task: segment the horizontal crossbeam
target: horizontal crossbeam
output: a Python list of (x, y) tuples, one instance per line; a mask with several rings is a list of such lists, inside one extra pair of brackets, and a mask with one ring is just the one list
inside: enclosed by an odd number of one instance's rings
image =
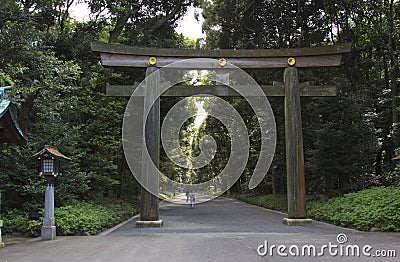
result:
[[(226, 61), (240, 68), (247, 69), (278, 68), (284, 68), (288, 66), (288, 57), (273, 57), (271, 58), (228, 58)], [(144, 68), (149, 66), (149, 56), (140, 56), (116, 54), (101, 53), (101, 61), (104, 66), (121, 67), (135, 67)], [(341, 62), (341, 55), (336, 54), (334, 55), (308, 56), (296, 57), (296, 67), (300, 68), (315, 67), (340, 66)], [(157, 57), (157, 66), (161, 67), (169, 65), (170, 68), (183, 68), (181, 62), (174, 67), (173, 63), (179, 62), (185, 59), (190, 59), (190, 57)], [(184, 67), (194, 70), (201, 70), (222, 69), (217, 63), (191, 63), (190, 66)]]
[[(148, 48), (128, 46), (115, 44), (106, 44), (93, 42), (91, 45), (93, 51), (100, 53), (103, 66), (126, 67), (149, 67), (149, 57), (156, 57), (156, 66), (160, 67), (168, 65), (172, 63), (187, 59), (198, 58), (224, 58), (229, 63), (241, 68), (257, 69), (266, 68), (283, 68), (288, 67), (288, 58), (295, 58), (295, 66), (300, 68), (309, 67), (316, 67), (337, 66), (341, 64), (342, 54), (350, 52), (351, 44), (349, 43), (331, 46), (316, 47), (308, 48), (280, 49), (263, 49), (241, 50), (205, 50), (153, 48)], [(222, 67), (215, 63), (195, 63), (190, 65), (190, 69), (217, 69)], [(178, 65), (181, 69), (182, 64)]]
[[(240, 96), (235, 90), (227, 86), (221, 85), (213, 85), (191, 86), (176, 85), (170, 88), (165, 91), (161, 96), (174, 97), (180, 97), (201, 95), (207, 94), (215, 96), (227, 97), (231, 96), (236, 98)], [(300, 96), (310, 96), (325, 97), (336, 96), (336, 86), (312, 86), (307, 82), (300, 84)], [(130, 97), (137, 86), (119, 85), (106, 85), (106, 96), (117, 96)], [(283, 83), (276, 83), (273, 85), (263, 85), (261, 88), (266, 96), (285, 96), (285, 92)], [(144, 94), (138, 93), (139, 97)]]
[(92, 50), (96, 52), (115, 54), (137, 55), (163, 57), (179, 57), (202, 58), (258, 58), (281, 57), (306, 56), (328, 55), (349, 53), (351, 47), (351, 43), (347, 43), (335, 45), (315, 47), (306, 48), (268, 49), (235, 49), (237, 50), (225, 49), (212, 50), (202, 49), (182, 49), (160, 48), (137, 47), (118, 44), (109, 44), (96, 42), (92, 42), (91, 45)]

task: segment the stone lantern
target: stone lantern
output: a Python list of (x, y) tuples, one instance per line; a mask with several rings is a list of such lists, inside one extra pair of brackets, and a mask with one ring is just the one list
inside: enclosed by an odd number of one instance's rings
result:
[(43, 224), (41, 232), (41, 236), (42, 240), (54, 240), (56, 236), (56, 229), (54, 215), (54, 182), (57, 177), (61, 175), (59, 171), (59, 163), (61, 159), (68, 160), (72, 160), (68, 157), (67, 157), (58, 151), (56, 148), (46, 145), (41, 151), (32, 156), (40, 161), (41, 166), (41, 170), (39, 174), (40, 177), (45, 178), (47, 182), (46, 186), (45, 199), (45, 212), (43, 220)]

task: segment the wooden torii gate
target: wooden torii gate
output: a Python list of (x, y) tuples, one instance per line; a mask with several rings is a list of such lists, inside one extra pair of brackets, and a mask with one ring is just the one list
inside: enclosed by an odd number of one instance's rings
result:
[[(312, 223), (310, 219), (306, 219), (305, 194), (305, 180), (300, 96), (336, 96), (336, 88), (332, 86), (312, 86), (309, 82), (299, 83), (297, 68), (306, 68), (340, 66), (343, 53), (350, 53), (351, 43), (329, 46), (306, 48), (284, 49), (225, 50), (198, 50), (154, 48), (144, 48), (114, 44), (92, 43), (92, 50), (100, 53), (103, 66), (118, 67), (147, 68), (146, 76), (163, 66), (186, 59), (195, 58), (213, 58), (228, 62), (242, 69), (259, 69), (284, 68), (284, 82), (275, 84), (271, 86), (260, 86), (267, 96), (285, 96), (285, 128), (288, 210), (288, 218), (283, 219), (285, 224), (292, 225)], [(194, 86), (190, 87), (174, 86), (164, 92), (162, 96), (189, 96), (206, 93), (216, 96), (239, 96), (235, 91), (226, 86)], [(161, 226), (163, 221), (159, 220), (158, 206), (158, 199), (142, 188), (142, 200), (140, 219), (136, 226)], [(157, 166), (159, 157), (159, 134), (155, 133), (160, 130), (159, 114), (160, 106), (155, 106), (149, 115), (154, 117), (150, 127), (146, 129), (146, 137), (153, 137), (154, 141), (150, 144), (155, 148), (148, 150), (154, 162)], [(108, 96), (132, 96), (135, 86), (123, 86), (107, 85), (106, 92)], [(205, 69), (194, 66), (192, 69)], [(148, 135), (147, 130), (154, 133)]]

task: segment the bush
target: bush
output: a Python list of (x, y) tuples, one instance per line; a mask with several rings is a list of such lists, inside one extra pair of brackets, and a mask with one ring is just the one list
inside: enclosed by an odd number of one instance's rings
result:
[(389, 185), (400, 186), (400, 169), (398, 166), (393, 170), (384, 174), (382, 178), (382, 181), (384, 185)]
[(270, 209), (281, 211), (287, 211), (287, 196), (284, 194), (273, 194), (269, 195), (254, 196), (250, 195), (239, 195), (238, 198), (239, 200), (252, 204)]
[[(396, 186), (380, 187), (359, 191), (360, 192), (346, 194), (342, 196), (329, 199), (325, 199), (321, 196), (315, 197), (313, 202), (309, 196), (307, 202), (308, 216), (317, 220), (329, 222), (333, 223), (339, 226), (354, 228), (365, 231), (369, 231), (373, 228), (381, 231), (400, 232), (400, 187)], [(267, 208), (287, 212), (287, 199), (285, 194), (276, 194), (274, 195), (263, 195), (259, 196), (247, 195), (239, 195), (238, 199), (255, 205)], [(315, 199), (321, 199), (317, 201)]]
[(39, 235), (41, 230), (42, 222), (40, 221), (30, 220), (28, 214), (14, 209), (10, 209), (2, 219), (4, 224), (2, 229), (3, 233), (7, 234), (19, 232), (25, 235), (34, 237)]
[(365, 231), (368, 231), (375, 228), (381, 231), (389, 231), (400, 232), (400, 187), (390, 186), (392, 187), (379, 187), (348, 194), (322, 202), (310, 203), (308, 210), (308, 215), (313, 218), (324, 221), (331, 222), (339, 226), (350, 227)]
[[(55, 212), (57, 235), (74, 235), (81, 234), (86, 232), (90, 234), (96, 234), (107, 228), (114, 226), (132, 215), (137, 213), (139, 209), (137, 205), (130, 203), (123, 202), (110, 204), (97, 204), (85, 202), (74, 202), (71, 204), (66, 206), (55, 208)], [(28, 214), (14, 209), (7, 212), (7, 213), (3, 218), (4, 221), (3, 232), (7, 234), (14, 233), (21, 233), (28, 236), (39, 237), (42, 225), (42, 221), (34, 220), (29, 220)]]
[(83, 202), (76, 202), (76, 203), (62, 207), (56, 209), (55, 213), (57, 230), (57, 234), (62, 235), (74, 235), (86, 232), (90, 234), (96, 234), (104, 229), (112, 226), (137, 213), (138, 209), (137, 207), (126, 203), (102, 205)]

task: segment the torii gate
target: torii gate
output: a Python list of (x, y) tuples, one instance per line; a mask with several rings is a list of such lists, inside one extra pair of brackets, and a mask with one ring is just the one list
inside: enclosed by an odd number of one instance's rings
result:
[[(306, 219), (305, 194), (305, 181), (300, 96), (336, 96), (336, 88), (332, 86), (312, 86), (309, 82), (299, 83), (297, 68), (306, 68), (339, 66), (343, 54), (350, 52), (351, 47), (350, 43), (329, 46), (306, 48), (284, 49), (225, 50), (198, 50), (154, 48), (143, 48), (114, 44), (91, 43), (92, 50), (100, 53), (103, 66), (120, 67), (147, 68), (146, 77), (160, 67), (186, 59), (195, 58), (210, 58), (219, 59), (223, 63), (228, 62), (242, 69), (261, 69), (284, 68), (284, 83), (278, 83), (271, 86), (260, 86), (267, 96), (285, 96), (285, 127), (287, 182), (288, 208), (288, 218), (284, 218), (284, 223), (290, 225), (307, 224), (311, 223), (311, 219)], [(158, 198), (142, 188), (140, 221), (136, 222), (138, 227), (151, 226), (161, 226), (162, 222), (159, 218), (159, 207)], [(174, 86), (161, 95), (166, 96), (190, 96), (202, 93), (206, 93), (216, 96), (239, 96), (236, 92), (225, 86), (198, 86), (186, 87)], [(159, 114), (160, 110), (159, 99), (149, 116), (154, 116), (149, 124), (151, 128), (146, 128), (146, 137), (153, 138), (149, 152), (154, 163), (158, 166), (159, 158), (159, 137), (160, 123)], [(106, 91), (107, 96), (131, 96), (135, 86), (118, 86), (108, 85)], [(193, 70), (198, 69), (205, 69), (194, 66)], [(146, 171), (142, 168), (142, 174)]]

